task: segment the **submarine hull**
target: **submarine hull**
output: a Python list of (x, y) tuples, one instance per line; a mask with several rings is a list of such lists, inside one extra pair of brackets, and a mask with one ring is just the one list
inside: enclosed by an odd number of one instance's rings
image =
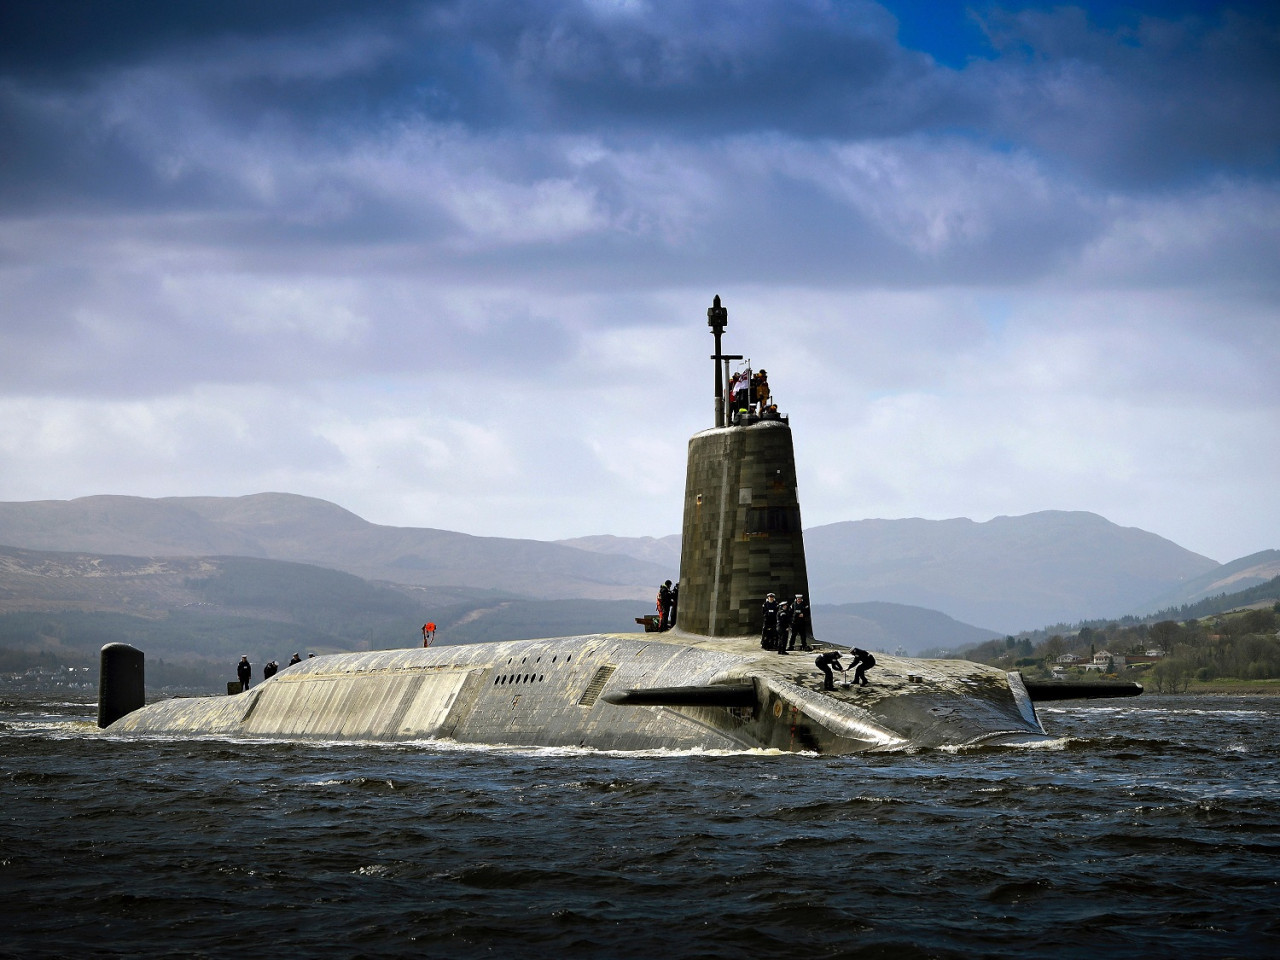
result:
[[(1046, 740), (1032, 701), (1081, 695), (1077, 690), (1043, 684), (1031, 693), (1018, 674), (964, 661), (880, 657), (867, 686), (824, 688), (824, 677), (809, 656), (762, 651), (760, 644), (766, 598), (797, 603), (809, 592), (790, 420), (775, 409), (742, 409), (726, 426), (721, 363), (743, 358), (721, 354), (721, 337), (729, 315), (717, 295), (707, 317), (715, 339), (716, 426), (689, 439), (676, 628), (660, 635), (608, 634), (325, 656), (290, 666), (246, 693), (227, 697), (167, 701), (136, 709), (140, 692), (125, 687), (134, 664), (129, 651), (119, 651), (121, 690), (103, 690), (101, 715), (110, 732), (125, 735), (275, 737), (386, 741), (444, 738), (470, 743), (632, 750), (673, 749), (809, 751), (828, 754)], [(804, 638), (815, 635), (813, 622), (805, 622)], [(1132, 686), (1108, 695), (1128, 695), (1141, 690)]]
[(868, 675), (872, 686), (826, 690), (812, 656), (797, 652), (784, 656), (760, 650), (757, 641), (680, 636), (654, 640), (643, 634), (598, 634), (585, 636), (323, 656), (291, 666), (241, 695), (163, 700), (127, 714), (106, 729), (116, 736), (212, 736), (370, 741), (454, 740), (461, 743), (630, 750), (721, 750), (770, 749), (828, 754), (1047, 740), (1019, 676), (971, 662), (882, 657)]

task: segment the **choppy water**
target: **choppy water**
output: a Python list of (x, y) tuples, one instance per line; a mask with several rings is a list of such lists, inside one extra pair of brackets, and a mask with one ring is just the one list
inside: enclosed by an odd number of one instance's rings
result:
[(669, 755), (285, 742), (121, 740), (97, 732), (93, 705), (33, 699), (0, 703), (0, 956), (597, 957), (985, 957), (1280, 956), (1280, 702), (1270, 698), (1149, 697), (1116, 705), (1049, 705), (1040, 716), (1061, 739), (1050, 747), (826, 758), (788, 755)]

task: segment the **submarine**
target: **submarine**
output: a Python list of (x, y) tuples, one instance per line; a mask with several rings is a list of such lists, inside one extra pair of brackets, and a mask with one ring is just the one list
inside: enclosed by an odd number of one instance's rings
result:
[(714, 340), (714, 424), (689, 438), (678, 599), (673, 627), (660, 633), (613, 633), (329, 655), (309, 658), (236, 695), (167, 699), (145, 704), (144, 653), (121, 642), (103, 646), (98, 723), (110, 736), (273, 738), (369, 741), (448, 740), (468, 744), (619, 750), (770, 750), (834, 755), (881, 751), (1027, 745), (1052, 740), (1036, 713), (1036, 703), (1048, 700), (1132, 696), (1143, 692), (1140, 684), (1032, 682), (1018, 672), (962, 660), (878, 656), (865, 685), (828, 683), (812, 654), (846, 648), (817, 640), (784, 654), (761, 646), (764, 598), (809, 595), (790, 420), (767, 401), (727, 387), (731, 362), (745, 358), (721, 352), (728, 312), (717, 295), (706, 315)]

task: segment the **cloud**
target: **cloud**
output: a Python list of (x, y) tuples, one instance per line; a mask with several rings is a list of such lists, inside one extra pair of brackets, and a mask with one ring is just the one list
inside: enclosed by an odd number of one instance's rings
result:
[(823, 2), (734, 4), (548, 1), (536, 3), (256, 4), (85, 4), (59, 19), (43, 4), (5, 4), (0, 39), (0, 497), (292, 491), (331, 498), (373, 519), (513, 535), (664, 534), (676, 529), (685, 437), (710, 422), (705, 306), (719, 292), (731, 310), (730, 345), (766, 367), (797, 432), (808, 522), (872, 515), (983, 516), (1046, 508), (1088, 508), (1220, 556), (1274, 545), (1277, 301), (1278, 17), (1264, 7), (1223, 5), (1176, 17), (1157, 7), (981, 7), (975, 33), (939, 35), (908, 6)]
[(1093, 180), (1139, 188), (1198, 179), (1208, 170), (1274, 170), (1280, 158), (1280, 112), (1275, 107), (1280, 88), (1280, 24), (1274, 10), (1247, 14), (1225, 9), (1211, 16), (1168, 19), (1147, 13), (1108, 29), (1098, 25), (1078, 6), (1051, 10), (996, 11), (985, 19), (989, 38), (1002, 56), (973, 68), (974, 82), (990, 88), (991, 130), (1037, 148), (1044, 155)]
[(1275, 293), (1274, 251), (1280, 248), (1280, 186), (1274, 180), (1234, 179), (1219, 175), (1206, 184), (1160, 196), (1109, 194), (1105, 200), (1107, 228), (1079, 250), (1079, 278), (1093, 284), (1140, 286), (1215, 286), (1225, 294), (1232, 289), (1251, 289), (1261, 293)]

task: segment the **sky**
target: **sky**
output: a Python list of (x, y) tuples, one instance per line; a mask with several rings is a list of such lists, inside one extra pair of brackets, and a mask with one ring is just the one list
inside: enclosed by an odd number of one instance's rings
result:
[(1280, 12), (1267, 3), (1015, 3), (621, 0), (114, 3), (7, 0), (0, 8), (0, 501), (64, 499), (97, 494), (234, 496), (277, 490), (328, 499), (373, 522), (545, 540), (597, 534), (658, 537), (680, 531), (687, 437), (713, 424), (713, 372), (706, 309), (718, 294), (730, 312), (724, 347), (764, 369), (793, 430), (804, 524), (900, 517), (987, 519), (1044, 510), (1088, 510), (1223, 562), (1280, 545)]

